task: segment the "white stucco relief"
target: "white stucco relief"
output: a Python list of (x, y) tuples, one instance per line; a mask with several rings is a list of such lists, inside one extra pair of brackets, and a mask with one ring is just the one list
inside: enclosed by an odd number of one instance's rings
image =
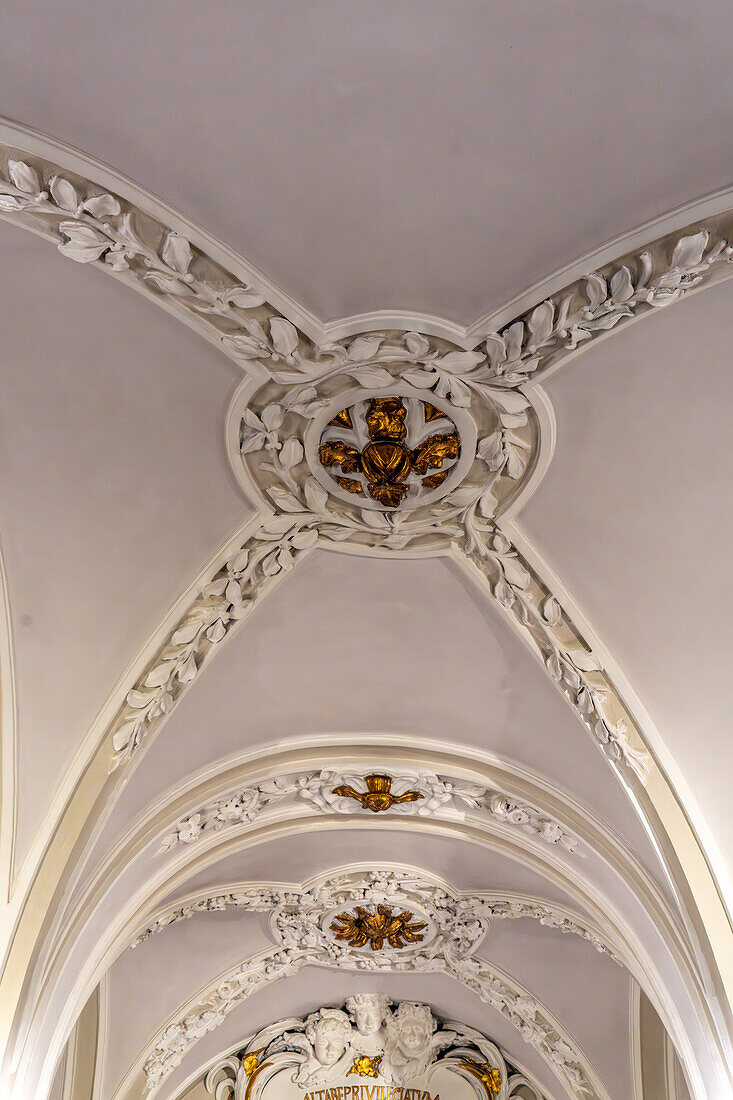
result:
[[(232, 826), (252, 824), (263, 811), (289, 798), (310, 806), (317, 812), (349, 815), (365, 811), (365, 806), (354, 798), (338, 792), (346, 786), (357, 792), (364, 789), (364, 777), (368, 771), (385, 773), (376, 765), (373, 769), (351, 770), (328, 768), (265, 780), (255, 785), (238, 789), (199, 807), (178, 821), (173, 830), (163, 836), (161, 845), (164, 850), (194, 844), (209, 834)], [(510, 829), (517, 829), (571, 853), (577, 852), (579, 839), (553, 817), (500, 790), (433, 773), (387, 774), (395, 803), (377, 812), (389, 814), (427, 816), (443, 809), (478, 810)], [(396, 801), (407, 792), (414, 796), (408, 801)]]
[[(197, 1040), (217, 1027), (238, 1004), (271, 982), (290, 975), (311, 964), (362, 971), (443, 973), (449, 975), (503, 1015), (538, 1052), (562, 1082), (590, 1098), (607, 1100), (607, 1093), (595, 1070), (559, 1022), (519, 983), (475, 953), (491, 925), (492, 909), (484, 899), (455, 894), (448, 886), (424, 879), (418, 872), (377, 871), (329, 873), (304, 890), (254, 888), (244, 894), (251, 909), (270, 912), (270, 927), (278, 947), (253, 957), (218, 980), (217, 986), (198, 997), (178, 1020), (169, 1022), (155, 1039), (143, 1065), (147, 1089), (155, 1089), (178, 1064)], [(340, 942), (333, 931), (332, 916), (336, 909), (359, 904), (373, 908), (383, 903), (396, 910), (407, 906), (424, 920), (421, 941), (396, 949), (386, 944), (375, 951)], [(303, 1072), (317, 1077), (322, 1071), (313, 1058), (304, 1065)], [(400, 1079), (399, 1059), (395, 1075)]]
[[(544, 1100), (538, 1085), (508, 1059), (498, 1046), (474, 1030), (453, 1021), (440, 1020), (426, 1003), (402, 1001), (395, 1003), (384, 994), (356, 993), (341, 1007), (325, 1006), (301, 1018), (291, 1018), (264, 1028), (242, 1046), (240, 1050), (216, 1061), (204, 1075), (205, 1089), (218, 1100), (243, 1100), (254, 1088), (258, 1095), (281, 1072), (305, 1090), (332, 1083), (345, 1076), (365, 1079), (371, 1084), (430, 1082), (433, 1068), (454, 1069), (472, 1084), (479, 1099), (509, 1100), (513, 1096)], [(383, 1095), (382, 1089), (358, 1088), (350, 1095)]]
[[(5, 148), (0, 164), (0, 215), (53, 240), (64, 256), (105, 269), (185, 321), (240, 363), (247, 377), (230, 416), (228, 440), (232, 462), (242, 484), (260, 501), (260, 514), (241, 543), (208, 573), (168, 637), (136, 677), (103, 737), (114, 769), (125, 767), (174, 707), (220, 644), (312, 546), (357, 553), (452, 554), (498, 606), (546, 669), (657, 835), (664, 827), (650, 809), (644, 786), (652, 774), (656, 791), (661, 780), (642, 729), (600, 646), (591, 644), (562, 589), (554, 586), (540, 558), (526, 554), (512, 535), (512, 517), (549, 458), (548, 415), (537, 381), (584, 345), (729, 274), (731, 218), (722, 214), (613, 264), (541, 302), (498, 332), (478, 334), (468, 347), (412, 329), (355, 333), (319, 346), (286, 317), (273, 310), (255, 284), (238, 281), (182, 234), (138, 209), (118, 195), (36, 156)], [(402, 387), (403, 397), (434, 402), (474, 421), (476, 445), (461, 485), (407, 511), (366, 508), (329, 495), (314, 472), (308, 427), (333, 401), (356, 389), (361, 400)], [(680, 869), (670, 864), (671, 878), (680, 879)]]
[[(136, 211), (130, 203), (36, 157), (22, 157), (5, 148), (0, 186), (0, 213), (57, 241), (61, 253), (81, 263), (94, 263), (124, 279), (197, 326), (241, 364), (248, 376), (241, 397), (242, 426), (236, 425), (247, 470), (234, 469), (253, 489), (251, 455), (259, 456), (254, 473), (263, 503), (262, 523), (209, 581), (156, 659), (127, 695), (126, 704), (110, 731), (117, 764), (126, 760), (194, 679), (202, 662), (267, 589), (269, 579), (292, 568), (300, 553), (316, 543), (388, 551), (437, 552), (456, 549), (483, 574), (493, 597), (506, 609), (610, 761), (633, 771), (642, 781), (648, 765), (640, 732), (615, 695), (599, 660), (573, 628), (572, 618), (502, 530), (501, 517), (540, 455), (539, 418), (531, 393), (538, 378), (583, 344), (720, 277), (733, 252), (720, 224), (661, 242), (551, 297), (499, 332), (485, 333), (470, 351), (418, 332), (368, 333), (317, 347), (286, 318), (271, 310), (257, 286), (240, 284), (182, 236)], [(334, 398), (334, 383), (344, 390), (355, 383), (368, 395), (407, 385), (416, 395), (473, 412), (479, 430), (474, 475), (432, 507), (403, 514), (337, 506), (307, 468), (302, 436), (309, 422)]]

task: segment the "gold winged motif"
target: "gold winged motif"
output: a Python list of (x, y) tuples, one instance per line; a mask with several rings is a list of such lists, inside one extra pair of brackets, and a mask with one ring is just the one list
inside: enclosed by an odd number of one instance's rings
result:
[[(456, 459), (460, 456), (460, 437), (456, 430), (431, 435), (411, 450), (407, 444), (407, 409), (401, 397), (390, 396), (370, 399), (365, 415), (369, 441), (362, 451), (342, 440), (326, 440), (319, 446), (319, 459), (325, 467), (339, 466), (342, 474), (360, 473), (366, 478), (368, 494), (385, 507), (397, 508), (410, 489), (406, 482), (411, 474), (419, 474), (425, 488), (432, 489), (441, 484), (449, 471), (443, 469), (444, 462)], [(337, 482), (349, 493), (364, 493), (362, 482), (355, 478), (337, 477)], [(422, 403), (425, 423), (447, 416), (443, 412), (428, 403)], [(353, 426), (348, 408), (329, 421), (331, 426)], [(427, 476), (430, 468), (441, 472)]]
[(360, 803), (362, 807), (376, 813), (390, 809), (393, 805), (416, 801), (425, 798), (423, 794), (416, 790), (404, 792), (400, 795), (391, 794), (392, 777), (386, 774), (379, 774), (373, 773), (364, 777), (366, 791), (359, 792), (349, 785), (341, 785), (332, 789), (332, 793), (344, 797), (352, 798)]
[(418, 943), (424, 939), (423, 929), (427, 927), (426, 922), (412, 922), (413, 913), (407, 909), (395, 914), (391, 906), (380, 904), (372, 912), (361, 906), (356, 906), (354, 912), (346, 912), (336, 915), (329, 928), (335, 933), (335, 939), (344, 941), (353, 947), (365, 947), (368, 943), (373, 951), (381, 950), (386, 940), (391, 947), (399, 949), (410, 943)]

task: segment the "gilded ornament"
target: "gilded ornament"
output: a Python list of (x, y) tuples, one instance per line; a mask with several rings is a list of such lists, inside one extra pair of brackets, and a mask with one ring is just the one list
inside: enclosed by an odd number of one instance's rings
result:
[(330, 422), (330, 426), (340, 427), (353, 428), (353, 424), (350, 413), (348, 409), (342, 409)]
[(363, 493), (363, 488), (361, 482), (356, 479), (341, 477), (337, 477), (336, 480), (339, 485), (346, 491), (351, 493), (358, 494)]
[(360, 803), (362, 807), (376, 813), (386, 811), (394, 805), (417, 801), (424, 798), (424, 794), (416, 790), (408, 791), (400, 795), (391, 794), (392, 777), (386, 774), (373, 773), (364, 777), (366, 792), (359, 792), (349, 785), (342, 785), (332, 789), (333, 794), (353, 799)]
[(440, 409), (428, 402), (424, 402), (424, 414), (426, 423), (432, 422), (432, 421), (446, 418), (446, 414)]
[(260, 1061), (258, 1055), (261, 1051), (257, 1051), (245, 1056), (242, 1062), (243, 1069), (248, 1077), (260, 1066)]
[(466, 1069), (480, 1080), (490, 1100), (499, 1095), (502, 1083), (502, 1079), (500, 1070), (486, 1062), (476, 1062), (472, 1060), (468, 1060), (458, 1063)]
[(370, 1057), (362, 1055), (356, 1057), (352, 1066), (347, 1072), (347, 1076), (354, 1074), (363, 1077), (369, 1077), (374, 1078), (379, 1076), (379, 1068), (383, 1055)]
[(321, 444), (319, 448), (319, 457), (324, 466), (338, 465), (344, 473), (355, 472), (360, 469), (361, 461), (361, 455), (356, 448), (340, 440), (331, 440)]
[(456, 459), (460, 451), (460, 442), (457, 432), (443, 433), (437, 433), (430, 436), (416, 447), (412, 453), (412, 467), (421, 475), (427, 474), (429, 468), (441, 469), (445, 459)]
[[(449, 471), (443, 469), (444, 463), (456, 460), (461, 451), (460, 437), (456, 430), (435, 433), (422, 440), (412, 449), (408, 446), (407, 407), (400, 396), (371, 398), (364, 415), (370, 441), (360, 450), (352, 444), (340, 439), (325, 439), (319, 446), (319, 458), (324, 468), (338, 466), (342, 474), (361, 473), (366, 480), (368, 494), (385, 507), (394, 508), (399, 506), (408, 492), (410, 475), (419, 475), (423, 488), (432, 489), (441, 484)], [(447, 415), (430, 403), (421, 402), (424, 424), (440, 418), (448, 419)], [(355, 478), (336, 477), (338, 484), (349, 493), (364, 493), (361, 481)], [(344, 409), (329, 422), (329, 427), (347, 427), (353, 429), (353, 420), (349, 409)], [(427, 475), (430, 469), (439, 470), (439, 474)]]
[(424, 939), (423, 929), (427, 927), (426, 922), (412, 922), (413, 913), (405, 909), (396, 914), (391, 906), (379, 904), (374, 911), (370, 911), (361, 906), (356, 906), (354, 913), (346, 912), (336, 915), (330, 926), (337, 940), (345, 941), (351, 947), (365, 947), (368, 943), (373, 951), (382, 950), (385, 940), (391, 947), (399, 949), (410, 943), (418, 943)]

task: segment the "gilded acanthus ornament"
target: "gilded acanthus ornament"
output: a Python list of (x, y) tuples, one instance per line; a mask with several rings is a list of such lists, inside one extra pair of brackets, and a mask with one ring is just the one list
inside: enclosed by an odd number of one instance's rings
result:
[(424, 938), (423, 930), (428, 926), (425, 922), (412, 922), (413, 912), (406, 909), (396, 913), (390, 905), (379, 904), (370, 911), (361, 906), (356, 906), (355, 911), (339, 913), (330, 925), (336, 940), (345, 941), (349, 946), (359, 948), (368, 944), (373, 951), (383, 950), (385, 939), (392, 948), (398, 949), (412, 943), (420, 943)]
[[(344, 408), (328, 424), (318, 450), (320, 462), (327, 468), (338, 466), (342, 475), (355, 474), (362, 477), (336, 477), (337, 483), (349, 493), (364, 494), (364, 481), (368, 495), (386, 508), (397, 508), (410, 490), (409, 480), (412, 474), (421, 478), (417, 485), (429, 489), (437, 488), (447, 477), (449, 467), (460, 455), (461, 447), (460, 436), (448, 416), (432, 404), (419, 402), (421, 424), (408, 426), (408, 407), (400, 396), (370, 398), (363, 415), (362, 410)], [(423, 429), (429, 422), (445, 419), (452, 430), (424, 435)], [(357, 417), (364, 416), (369, 441), (360, 449)], [(332, 438), (333, 428), (347, 429), (352, 439)], [(417, 436), (416, 445), (412, 448), (407, 444), (410, 433)], [(427, 474), (431, 468), (439, 472)]]
[(364, 777), (366, 792), (359, 792), (349, 785), (341, 785), (332, 789), (332, 794), (353, 799), (360, 803), (362, 807), (376, 813), (385, 811), (396, 805), (424, 799), (425, 795), (418, 790), (410, 790), (398, 795), (391, 794), (392, 776), (385, 774), (372, 773)]
[(355, 1057), (352, 1067), (348, 1071), (347, 1076), (354, 1074), (355, 1075), (374, 1078), (379, 1076), (379, 1067), (383, 1056), (381, 1055), (371, 1057), (364, 1055)]

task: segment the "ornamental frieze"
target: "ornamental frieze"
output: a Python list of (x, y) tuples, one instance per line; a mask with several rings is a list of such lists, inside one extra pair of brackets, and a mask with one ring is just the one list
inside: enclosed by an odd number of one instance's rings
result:
[[(331, 872), (306, 888), (253, 886), (213, 900), (212, 908), (227, 908), (229, 902), (243, 910), (268, 914), (271, 935), (277, 946), (238, 965), (193, 1008), (158, 1034), (143, 1066), (148, 1090), (156, 1087), (179, 1063), (192, 1044), (220, 1025), (237, 1006), (270, 983), (315, 966), (376, 973), (425, 972), (449, 976), (501, 1014), (571, 1087), (587, 1092), (589, 1100), (609, 1100), (591, 1066), (558, 1021), (514, 979), (497, 968), (478, 952), (494, 918), (531, 917), (588, 940), (600, 951), (617, 958), (595, 933), (553, 912), (551, 908), (523, 902), (516, 905), (494, 904), (487, 897), (460, 895), (413, 870), (389, 868), (364, 872), (352, 871)], [(434, 1035), (417, 1042), (425, 1028), (404, 1026), (416, 1036), (411, 1054), (409, 1038), (382, 1049), (367, 1046), (362, 1037), (358, 1050), (349, 1049), (349, 1031), (340, 1016), (330, 1016), (331, 1021), (341, 1019), (340, 1036), (316, 1049), (317, 1020), (311, 1020), (311, 1038), (306, 1034), (297, 1042), (304, 1059), (298, 1062), (301, 1085), (314, 1084), (333, 1072), (333, 1076), (390, 1071), (392, 1080), (404, 1080), (407, 1063), (433, 1052)], [(336, 916), (343, 911), (377, 913), (380, 906), (398, 914), (410, 912), (410, 923), (422, 923), (419, 940), (390, 944), (387, 938), (374, 950), (369, 942), (353, 945), (337, 938), (332, 928)], [(166, 925), (165, 919), (136, 938), (137, 945)], [(358, 1062), (354, 1059), (383, 1056), (385, 1066)], [(167, 924), (192, 915), (184, 909), (170, 914)], [(259, 1048), (250, 1043), (245, 1055), (260, 1058)], [(231, 1096), (252, 1100), (241, 1091)], [(323, 1034), (332, 1026), (318, 1025)], [(398, 1015), (396, 1027), (405, 1021)]]
[(162, 849), (167, 850), (198, 843), (214, 832), (253, 824), (262, 814), (288, 802), (304, 802), (317, 812), (350, 815), (361, 813), (430, 816), (443, 810), (487, 816), (508, 829), (520, 831), (571, 854), (577, 851), (579, 840), (555, 818), (501, 790), (430, 772), (396, 773), (371, 771), (366, 773), (326, 767), (317, 771), (277, 777), (235, 790), (226, 795), (203, 804), (179, 820), (162, 838)]
[(268, 1092), (280, 1100), (441, 1100), (440, 1087), (449, 1088), (451, 1096), (464, 1100), (509, 1100), (514, 1097), (530, 1100), (544, 1100), (536, 1083), (509, 1061), (497, 1045), (477, 1031), (452, 1021), (442, 1021), (426, 1003), (394, 1001), (384, 994), (357, 993), (340, 1006), (325, 1006), (305, 1016), (261, 1029), (241, 1050), (214, 1064), (203, 1078), (206, 1090), (218, 1100), (268, 1100)]

